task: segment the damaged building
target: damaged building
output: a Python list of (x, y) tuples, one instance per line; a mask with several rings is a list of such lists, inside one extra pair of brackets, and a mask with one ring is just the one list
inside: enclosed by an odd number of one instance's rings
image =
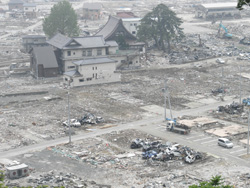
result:
[(241, 18), (241, 16), (240, 12), (236, 7), (236, 3), (212, 3), (210, 4), (201, 4), (197, 6), (196, 5), (195, 16), (197, 18), (202, 18), (208, 20), (220, 19), (231, 18)]

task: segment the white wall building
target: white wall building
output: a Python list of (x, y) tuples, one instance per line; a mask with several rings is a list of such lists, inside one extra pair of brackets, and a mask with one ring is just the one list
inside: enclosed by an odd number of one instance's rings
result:
[(141, 24), (141, 18), (122, 18), (122, 20), (123, 24), (128, 31), (135, 36), (137, 35), (137, 31), (138, 31), (137, 27)]
[(103, 58), (94, 58), (83, 60), (73, 62), (74, 65), (76, 65), (76, 69), (71, 71), (65, 72), (63, 78), (64, 84), (66, 85), (71, 84), (69, 85), (73, 87), (86, 85), (99, 84), (105, 83), (120, 82), (121, 80), (120, 75), (121, 74), (116, 72), (116, 60), (111, 59), (106, 57), (101, 57)]

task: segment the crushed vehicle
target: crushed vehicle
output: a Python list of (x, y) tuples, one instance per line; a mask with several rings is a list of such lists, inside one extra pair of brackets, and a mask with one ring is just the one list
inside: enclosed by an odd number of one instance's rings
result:
[(104, 121), (102, 117), (96, 116), (94, 114), (88, 113), (86, 114), (80, 119), (79, 118), (79, 123), (80, 121), (81, 125), (88, 124), (95, 124), (100, 123)]
[[(74, 127), (80, 127), (81, 125), (81, 123), (76, 119), (70, 119), (70, 125)], [(64, 127), (65, 126), (68, 126), (68, 120), (67, 120), (63, 122)]]
[(141, 139), (137, 138), (138, 139), (133, 140), (130, 147), (132, 149), (139, 148), (143, 147), (144, 143), (145, 142)]
[(159, 141), (154, 141), (152, 142), (148, 141), (144, 142), (142, 139), (136, 138), (138, 139), (133, 140), (131, 145), (131, 149), (142, 148), (142, 158), (145, 159), (149, 159), (161, 161), (167, 161), (176, 159), (177, 160), (183, 160), (188, 163), (190, 164), (194, 162), (195, 160), (202, 159), (202, 156), (200, 152), (197, 152), (193, 150), (188, 147), (182, 147), (178, 144), (173, 144), (169, 143), (163, 144)]
[(242, 100), (242, 104), (246, 106), (250, 106), (250, 98), (246, 98)]
[(213, 95), (217, 95), (223, 93), (221, 94), (226, 93), (226, 90), (222, 88), (218, 88), (216, 89), (215, 89), (211, 91)]
[(229, 114), (240, 114), (242, 113), (244, 109), (244, 105), (242, 104), (236, 103), (238, 102), (232, 102), (234, 103), (224, 106), (219, 106), (217, 111), (220, 112), (225, 112)]

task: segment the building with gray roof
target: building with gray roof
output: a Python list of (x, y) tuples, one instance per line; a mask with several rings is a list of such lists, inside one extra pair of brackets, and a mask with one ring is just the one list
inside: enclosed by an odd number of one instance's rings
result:
[(42, 47), (33, 47), (31, 55), (31, 62), (30, 67), (31, 65), (31, 70), (34, 76), (38, 78), (39, 77), (46, 77), (44, 78), (51, 77), (56, 77), (58, 74), (58, 64), (52, 47), (50, 46), (46, 46)]

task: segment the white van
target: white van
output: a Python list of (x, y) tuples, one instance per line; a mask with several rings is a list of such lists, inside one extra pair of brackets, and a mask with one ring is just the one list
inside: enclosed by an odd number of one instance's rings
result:
[(219, 138), (218, 141), (218, 145), (228, 148), (233, 148), (233, 143), (229, 140), (226, 138)]

